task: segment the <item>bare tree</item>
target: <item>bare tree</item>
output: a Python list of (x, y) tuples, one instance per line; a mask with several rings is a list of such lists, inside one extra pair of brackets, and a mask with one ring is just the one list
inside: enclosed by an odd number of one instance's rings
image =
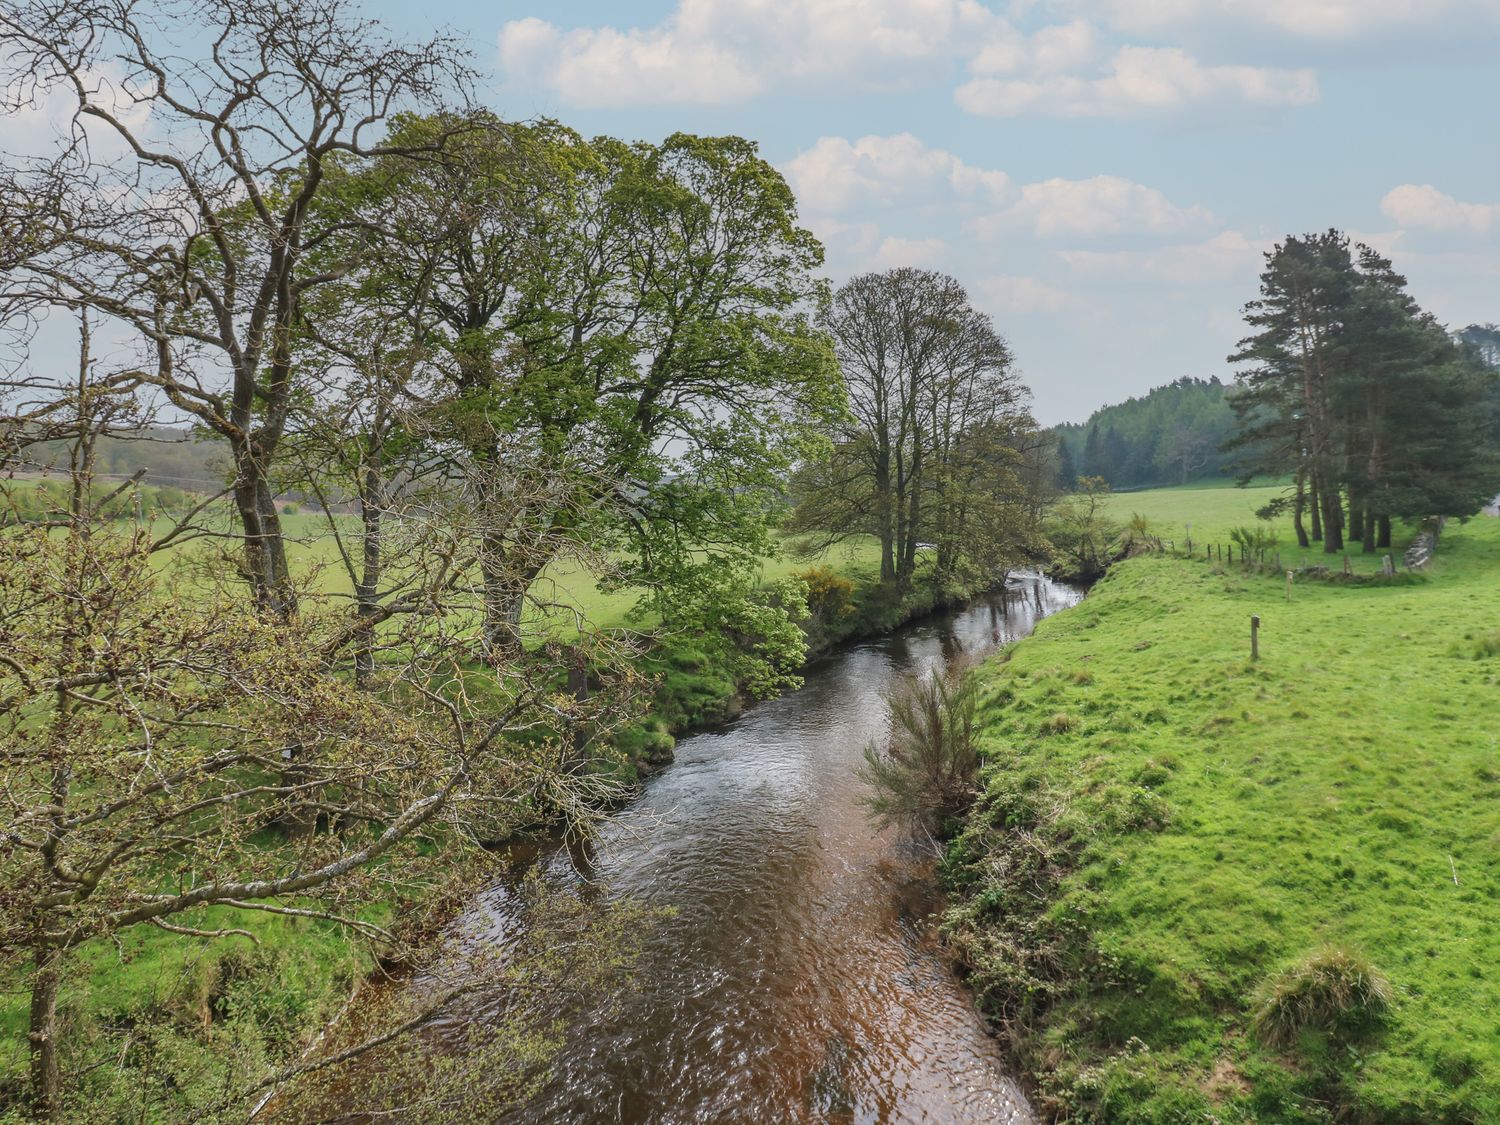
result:
[[(7, 110), (35, 107), (58, 92), (73, 103), (70, 143), (61, 159), (19, 160), (5, 172), (0, 194), (49, 200), (47, 222), (31, 224), (9, 286), (122, 325), (144, 342), (137, 378), (157, 389), (173, 407), (227, 440), (234, 460), (233, 498), (244, 538), (244, 573), (261, 611), (287, 617), (296, 604), (269, 473), (300, 383), (294, 346), (299, 312), (311, 292), (353, 268), (373, 242), (368, 217), (320, 204), (349, 164), (392, 154), (384, 140), (386, 123), (399, 110), (436, 103), (467, 81), (460, 51), (445, 38), (410, 47), (386, 39), (373, 24), (354, 19), (346, 0), (183, 0), (147, 7), (127, 0), (28, 0), (0, 11)], [(334, 242), (347, 249), (340, 261), (316, 252)], [(421, 157), (442, 146), (441, 136), (405, 155)], [(203, 55), (189, 58), (178, 53), (184, 43), (202, 44)]]
[[(344, 612), (322, 613), (314, 600), (290, 621), (254, 612), (226, 589), (199, 588), (190, 600), (178, 597), (182, 571), (152, 560), (167, 532), (108, 519), (109, 505), (133, 481), (101, 494), (91, 472), (98, 435), (129, 418), (135, 385), (130, 372), (102, 372), (89, 356), (86, 331), (72, 394), (57, 389), (44, 408), (16, 398), (10, 432), (69, 440), (68, 495), (54, 515), (0, 529), (0, 962), (23, 972), (30, 988), (31, 1105), (38, 1118), (61, 1117), (69, 1088), (58, 1027), (58, 1000), (80, 946), (146, 925), (199, 941), (244, 932), (204, 916), (207, 908), (332, 919), (399, 951), (401, 936), (360, 920), (360, 907), (414, 882), (443, 883), (476, 847), (550, 812), (581, 822), (619, 792), (604, 774), (576, 767), (632, 705), (638, 683), (628, 671), (628, 654), (605, 648), (586, 655), (603, 677), (612, 663), (627, 666), (618, 679), (590, 692), (564, 693), (552, 653), (524, 654), (501, 671), (479, 674), (482, 593), (464, 578), (477, 568), (462, 553), (478, 536), (491, 498), (444, 492), (444, 502), (404, 513), (396, 549), (419, 573), (420, 609), (395, 621), (361, 689), (330, 672), (330, 660), (360, 634)], [(290, 822), (318, 826), (279, 849), (256, 838), (270, 826)]]

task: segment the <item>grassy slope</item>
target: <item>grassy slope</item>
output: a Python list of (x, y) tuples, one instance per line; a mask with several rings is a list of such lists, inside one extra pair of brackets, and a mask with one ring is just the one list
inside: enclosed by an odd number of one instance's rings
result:
[[(1035, 636), (986, 668), (987, 792), (948, 865), (961, 890), (949, 924), (973, 963), (982, 1001), (1023, 1030), (1021, 1050), (1047, 1092), (1082, 1118), (1135, 1121), (1273, 1121), (1319, 1120), (1330, 1102), (1353, 1107), (1355, 1120), (1384, 1121), (1500, 1121), (1500, 680), (1500, 657), (1481, 655), (1500, 629), (1500, 522), (1487, 519), (1449, 528), (1430, 578), (1397, 585), (1300, 584), (1288, 603), (1283, 582), (1197, 561), (1145, 557), (1122, 564), (1079, 608), (1042, 623)], [(1250, 1029), (1251, 997), (1265, 979), (1325, 943), (1344, 945), (1368, 957), (1390, 977), (1399, 998), (1383, 1029), (1344, 1048), (1314, 1033), (1282, 1056), (1258, 1044)], [(1208, 526), (1221, 519), (1235, 493), (1172, 491), (1128, 497), (1135, 510), (1170, 512)], [(1042, 876), (1044, 906), (1002, 870), (1031, 862), (1016, 849), (1017, 829), (1033, 831), (1065, 876)], [(1017, 950), (1052, 948), (1051, 967), (1017, 974)], [(1261, 663), (1247, 662), (1250, 614), (1263, 617)], [(1051, 1007), (1017, 997), (1027, 981), (1056, 991)]]

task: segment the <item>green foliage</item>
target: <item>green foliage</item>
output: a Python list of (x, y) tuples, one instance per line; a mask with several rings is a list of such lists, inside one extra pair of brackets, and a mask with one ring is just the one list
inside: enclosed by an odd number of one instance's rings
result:
[(1059, 443), (1059, 486), (1070, 492), (1078, 475), (1103, 477), (1116, 490), (1180, 483), (1221, 476), (1225, 459), (1218, 446), (1234, 427), (1228, 389), (1217, 377), (1206, 380), (1185, 377), (1119, 404), (1100, 408), (1085, 423), (1056, 426)]
[[(964, 962), (984, 1012), (1011, 1035), (1019, 1062), (1056, 1116), (1105, 1121), (1375, 1122), (1483, 1121), (1500, 1110), (1500, 1054), (1490, 1015), (1500, 1003), (1500, 879), (1492, 859), (1500, 832), (1500, 780), (1493, 733), (1500, 725), (1500, 675), (1490, 660), (1454, 659), (1500, 629), (1500, 520), (1477, 520), (1449, 529), (1428, 581), (1416, 585), (1300, 585), (1289, 603), (1278, 577), (1225, 577), (1200, 561), (1144, 556), (1117, 564), (1080, 607), (1042, 622), (1035, 635), (982, 666), (978, 729), (983, 790), (941, 865), (952, 896), (943, 931)], [(1257, 498), (1228, 487), (1132, 495), (1130, 507), (1221, 536), (1250, 520)], [(1284, 1048), (1257, 1032), (1257, 1010), (1273, 996), (1319, 1015)], [(1323, 947), (1358, 950), (1389, 977), (1389, 993), (1355, 961), (1318, 997), (1330, 964), (1301, 961)], [(1334, 1017), (1344, 996), (1383, 1012), (1363, 1037)], [(1261, 615), (1261, 661), (1248, 663), (1249, 615)], [(1061, 713), (1074, 721), (1059, 732), (1048, 717)]]
[(1392, 1006), (1394, 995), (1388, 979), (1366, 959), (1344, 948), (1331, 946), (1318, 949), (1267, 981), (1255, 996), (1253, 1021), (1256, 1031), (1268, 1043), (1279, 1048), (1292, 1047), (1304, 1031), (1312, 1029), (1334, 1035), (1364, 1031)]
[(1273, 529), (1263, 525), (1237, 527), (1230, 530), (1229, 535), (1230, 541), (1240, 548), (1240, 559), (1245, 560), (1256, 557), (1262, 552), (1275, 550), (1280, 539)]
[(873, 817), (883, 824), (900, 824), (932, 834), (973, 800), (979, 763), (974, 743), (978, 680), (972, 667), (955, 661), (940, 674), (911, 676), (898, 686), (890, 701), (889, 735), (884, 743), (873, 743), (866, 748), (860, 777), (873, 791), (864, 800)]

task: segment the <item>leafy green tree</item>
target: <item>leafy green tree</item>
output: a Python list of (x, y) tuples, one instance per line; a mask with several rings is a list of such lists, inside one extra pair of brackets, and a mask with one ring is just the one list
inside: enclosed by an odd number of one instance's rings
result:
[[(795, 201), (785, 182), (747, 140), (676, 135), (658, 145), (583, 138), (549, 122), (525, 126), (477, 118), (445, 161), (419, 166), (404, 162), (373, 172), (365, 207), (401, 215), (401, 237), (369, 266), (371, 283), (411, 310), (425, 348), (423, 425), (431, 448), (457, 450), (456, 465), (488, 466), (489, 476), (513, 474), (521, 501), (477, 545), (486, 588), (487, 637), (497, 652), (520, 646), (524, 608), (550, 555), (585, 543), (614, 556), (617, 582), (645, 586), (650, 607), (669, 614), (679, 591), (706, 589), (702, 575), (733, 573), (744, 591), (757, 559), (770, 549), (768, 519), (791, 464), (819, 451), (844, 402), (829, 347), (810, 319), (823, 295), (820, 244), (796, 223)], [(443, 117), (402, 120), (395, 141), (416, 147), (456, 127)], [(549, 482), (546, 489), (525, 487), (524, 479)]]
[(1246, 306), (1246, 321), (1255, 330), (1230, 359), (1248, 365), (1232, 403), (1239, 425), (1227, 446), (1242, 453), (1242, 481), (1256, 475), (1291, 475), (1295, 483), (1284, 504), (1291, 507), (1300, 546), (1321, 538), (1327, 553), (1343, 551), (1346, 538), (1362, 542), (1368, 552), (1391, 544), (1391, 518), (1471, 514), (1500, 487), (1485, 407), (1492, 377), (1415, 304), (1388, 260), (1336, 231), (1281, 242), (1268, 253), (1260, 298)]

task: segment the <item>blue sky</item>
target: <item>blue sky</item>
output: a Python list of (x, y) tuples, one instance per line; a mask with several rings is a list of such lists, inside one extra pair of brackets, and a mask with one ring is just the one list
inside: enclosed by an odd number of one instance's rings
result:
[(544, 5), (527, 0), (426, 6), (368, 0), (367, 9), (382, 22), (414, 33), (442, 25), (470, 38), (493, 105), (509, 116), (552, 115), (586, 132), (655, 140), (674, 130), (752, 136), (797, 189), (805, 222), (824, 238), (832, 277), (905, 263), (953, 272), (1012, 342), (1043, 421), (1081, 420), (1094, 408), (1182, 375), (1228, 374), (1223, 359), (1239, 336), (1239, 307), (1255, 293), (1260, 253), (1282, 234), (1341, 226), (1393, 256), (1420, 301), (1451, 325), (1500, 319), (1500, 165), (1495, 142), (1500, 0), (794, 0), (625, 0)]

